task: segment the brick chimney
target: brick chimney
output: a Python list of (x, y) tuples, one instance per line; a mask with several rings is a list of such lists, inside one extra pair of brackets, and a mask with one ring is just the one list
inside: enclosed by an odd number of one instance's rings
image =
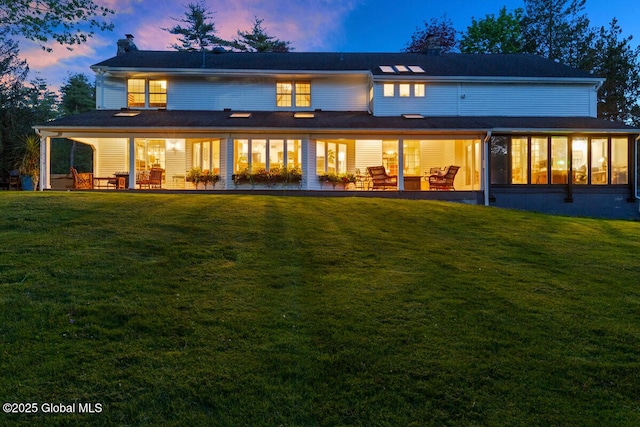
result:
[(119, 39), (117, 42), (117, 55), (121, 55), (128, 52), (137, 51), (138, 49), (136, 45), (134, 44), (133, 40), (134, 36), (131, 34), (126, 34), (126, 39)]

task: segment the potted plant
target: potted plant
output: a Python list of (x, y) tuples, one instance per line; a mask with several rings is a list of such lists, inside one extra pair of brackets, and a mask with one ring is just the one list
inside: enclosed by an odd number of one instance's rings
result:
[(343, 186), (343, 188), (345, 191), (350, 184), (354, 184), (357, 180), (357, 178), (355, 174), (349, 173), (344, 173), (340, 175), (339, 176), (340, 182)]
[[(186, 176), (186, 181), (194, 183), (196, 190), (197, 190), (199, 182), (203, 181), (202, 180), (202, 171), (200, 167), (193, 167), (188, 170)], [(205, 185), (206, 187), (206, 182)]]
[(40, 140), (38, 136), (34, 134), (28, 134), (20, 138), (19, 144), (16, 148), (16, 166), (20, 173), (21, 185), (23, 190), (35, 190), (38, 184), (40, 172)]
[(201, 174), (200, 179), (200, 181), (204, 183), (204, 187), (206, 190), (207, 184), (212, 184), (212, 189), (215, 189), (215, 186), (217, 182), (218, 182), (220, 178), (218, 174), (212, 174), (210, 170), (206, 170)]

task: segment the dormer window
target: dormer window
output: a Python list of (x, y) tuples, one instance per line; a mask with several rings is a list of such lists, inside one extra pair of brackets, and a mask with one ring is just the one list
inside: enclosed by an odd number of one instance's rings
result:
[(127, 81), (127, 107), (132, 108), (166, 108), (167, 102), (167, 80), (158, 80), (134, 78)]
[(311, 83), (307, 81), (298, 81), (294, 82), (290, 81), (280, 81), (276, 83), (276, 107), (311, 107)]

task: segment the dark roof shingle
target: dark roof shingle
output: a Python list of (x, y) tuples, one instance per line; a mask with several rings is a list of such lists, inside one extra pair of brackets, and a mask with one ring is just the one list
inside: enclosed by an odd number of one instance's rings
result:
[(325, 53), (303, 52), (277, 53), (250, 53), (244, 52), (208, 53), (168, 51), (134, 51), (119, 55), (93, 65), (94, 69), (101, 68), (167, 70), (197, 69), (204, 70), (260, 70), (293, 72), (368, 71), (378, 75), (386, 75), (380, 69), (380, 65), (390, 65), (420, 66), (426, 73), (407, 72), (398, 74), (402, 75), (442, 77), (505, 77), (528, 78), (596, 78), (587, 72), (569, 67), (535, 55), (527, 54), (453, 54), (431, 55), (415, 53)]

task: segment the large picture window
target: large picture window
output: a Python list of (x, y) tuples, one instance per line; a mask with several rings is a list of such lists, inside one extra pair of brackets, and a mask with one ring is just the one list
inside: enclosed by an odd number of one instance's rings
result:
[(247, 170), (253, 173), (263, 170), (270, 170), (287, 166), (301, 168), (301, 144), (300, 140), (266, 139), (236, 139), (234, 142), (234, 172), (238, 173)]

